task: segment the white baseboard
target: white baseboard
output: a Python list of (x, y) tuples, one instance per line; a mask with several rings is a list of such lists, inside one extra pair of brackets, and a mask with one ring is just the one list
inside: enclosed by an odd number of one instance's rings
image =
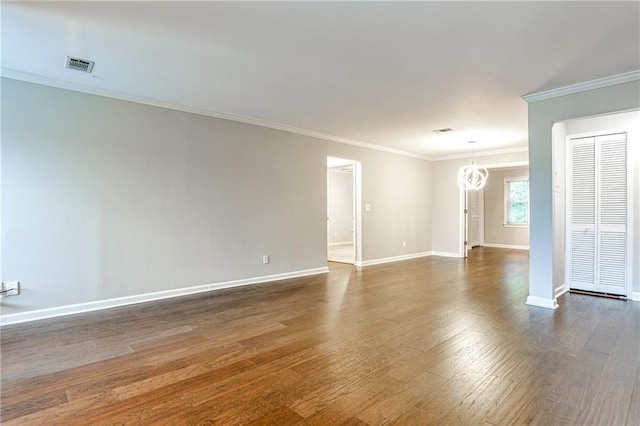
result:
[(463, 258), (457, 253), (444, 252), (436, 251), (432, 251), (431, 254), (433, 256), (448, 257), (459, 258)]
[(482, 245), (483, 247), (498, 248), (512, 249), (521, 250), (529, 250), (529, 246), (521, 245), (515, 245), (501, 244), (487, 243), (483, 243)]
[(554, 290), (554, 294), (555, 298), (557, 298), (564, 294), (568, 291), (568, 288), (564, 283), (559, 286), (557, 286)]
[(209, 284), (137, 295), (57, 307), (0, 316), (0, 326), (39, 320), (118, 307), (158, 300), (177, 297), (216, 290), (249, 285), (320, 274), (329, 272), (328, 266), (311, 269), (291, 272)]
[(405, 255), (376, 259), (364, 261), (359, 261), (355, 263), (355, 266), (362, 267), (375, 265), (394, 262), (424, 257), (431, 256), (433, 252), (423, 252), (419, 253), (416, 253)]
[(551, 309), (555, 309), (559, 307), (558, 302), (554, 299), (550, 299), (533, 296), (528, 296), (527, 299), (526, 304), (529, 305), (546, 308)]
[(348, 241), (344, 242), (336, 242), (330, 243), (327, 245), (331, 247), (335, 246), (348, 245), (352, 245), (355, 243), (352, 241)]
[(631, 299), (631, 300), (636, 301), (640, 301), (640, 292), (632, 292)]

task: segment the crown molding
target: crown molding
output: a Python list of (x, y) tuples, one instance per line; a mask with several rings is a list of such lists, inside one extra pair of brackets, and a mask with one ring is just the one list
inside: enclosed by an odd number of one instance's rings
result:
[(625, 73), (584, 82), (549, 90), (527, 94), (522, 96), (522, 99), (528, 103), (536, 102), (572, 94), (596, 89), (629, 82), (633, 81), (640, 80), (640, 70)]
[[(473, 155), (476, 158), (485, 156), (507, 154), (523, 152), (528, 152), (528, 146), (522, 146), (520, 147), (508, 148), (502, 149), (483, 151), (475, 151)], [(467, 159), (473, 156), (468, 152), (461, 154), (457, 154), (430, 158), (431, 161), (441, 161), (459, 159)]]
[(61, 80), (54, 79), (37, 74), (1, 67), (0, 72), (0, 77), (2, 77), (37, 84), (94, 95), (142, 104), (183, 112), (243, 123), (287, 132), (333, 142), (414, 158), (425, 160), (432, 160), (429, 157), (410, 152), (375, 144), (336, 136), (302, 128), (240, 115), (220, 112), (190, 106), (171, 103), (149, 98), (142, 97)]

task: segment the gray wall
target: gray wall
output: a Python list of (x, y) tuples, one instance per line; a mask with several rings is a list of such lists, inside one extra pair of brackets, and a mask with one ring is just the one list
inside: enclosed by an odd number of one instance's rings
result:
[(550, 300), (554, 299), (553, 273), (554, 269), (553, 206), (552, 127), (554, 123), (571, 119), (634, 109), (640, 107), (640, 81), (625, 83), (531, 103), (529, 105), (529, 154), (531, 197), (530, 258), (529, 278), (530, 296)]
[[(21, 280), (22, 295), (2, 301), (2, 315), (186, 287), (326, 267), (327, 155), (358, 160), (362, 165), (363, 202), (372, 204), (372, 211), (363, 215), (363, 261), (431, 250), (431, 164), (425, 161), (255, 126), (11, 80), (2, 78), (2, 281)], [(262, 254), (270, 254), (272, 263), (262, 266)]]
[(354, 215), (353, 206), (353, 174), (348, 172), (337, 170), (328, 169), (328, 234), (329, 244), (336, 243), (340, 243), (353, 242), (353, 219)]
[(484, 192), (484, 243), (491, 244), (524, 246), (529, 246), (529, 227), (504, 227), (504, 179), (511, 177), (528, 177), (529, 173), (528, 167), (516, 167), (518, 168), (494, 169), (489, 171), (489, 177)]

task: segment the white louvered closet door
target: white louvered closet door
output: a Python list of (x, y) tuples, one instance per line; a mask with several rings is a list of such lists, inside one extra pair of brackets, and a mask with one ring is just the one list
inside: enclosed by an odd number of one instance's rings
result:
[(626, 295), (627, 213), (627, 160), (626, 133), (596, 137), (596, 154), (599, 159), (598, 164), (599, 215), (597, 234), (598, 253), (596, 291), (609, 293)]
[(595, 138), (589, 138), (571, 139), (571, 174), (571, 190), (570, 265), (570, 288), (591, 291), (595, 291), (595, 258), (596, 193)]
[(614, 294), (626, 295), (627, 245), (627, 144), (625, 133), (583, 138), (571, 139), (571, 183), (570, 214), (571, 225), (570, 246), (570, 288)]

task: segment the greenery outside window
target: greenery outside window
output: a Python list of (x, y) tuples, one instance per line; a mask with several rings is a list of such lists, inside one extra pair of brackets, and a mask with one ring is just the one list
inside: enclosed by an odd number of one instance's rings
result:
[(505, 204), (504, 215), (504, 226), (509, 227), (529, 227), (529, 177), (514, 177), (512, 178), (505, 178), (504, 191)]

